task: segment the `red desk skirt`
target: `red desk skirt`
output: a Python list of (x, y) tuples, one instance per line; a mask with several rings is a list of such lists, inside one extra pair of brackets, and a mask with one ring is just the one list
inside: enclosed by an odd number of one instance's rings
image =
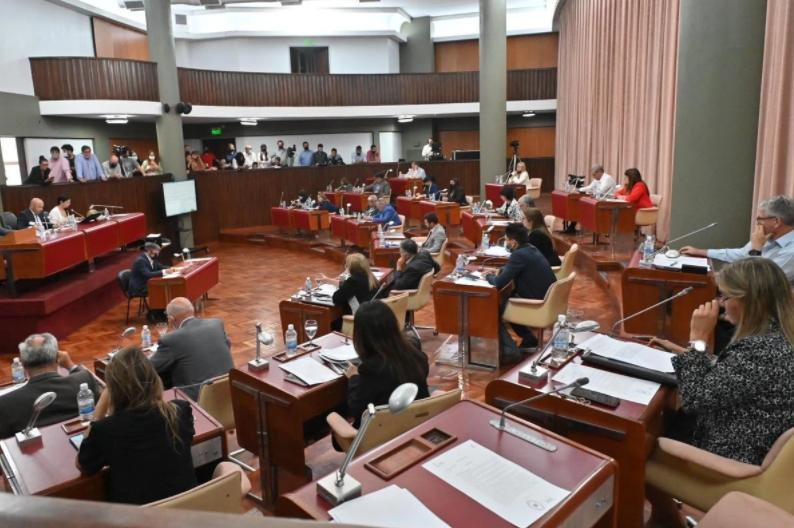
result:
[(508, 186), (514, 188), (514, 196), (516, 199), (526, 193), (526, 186), (522, 185), (506, 184), (486, 183), (485, 187), (486, 189), (486, 199), (491, 200), (495, 207), (502, 205), (502, 200), (500, 194), (503, 187)]

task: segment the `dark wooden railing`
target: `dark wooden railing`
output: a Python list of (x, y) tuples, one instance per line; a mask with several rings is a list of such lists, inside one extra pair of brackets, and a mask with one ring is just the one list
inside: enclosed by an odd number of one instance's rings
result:
[[(340, 106), (430, 104), (475, 102), (479, 100), (478, 72), (411, 74), (362, 74), (348, 75), (280, 74), (213, 71), (179, 68), (181, 100), (197, 105), (238, 106)], [(128, 60), (84, 58), (30, 58), (36, 96), (44, 100), (104, 99), (158, 101), (156, 64), (147, 62)], [(508, 71), (507, 100), (527, 100), (552, 99), (556, 97), (556, 68)]]

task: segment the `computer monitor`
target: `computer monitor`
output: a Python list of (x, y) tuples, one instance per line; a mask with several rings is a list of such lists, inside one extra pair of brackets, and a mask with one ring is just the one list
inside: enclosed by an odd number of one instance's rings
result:
[(163, 183), (163, 192), (166, 216), (170, 217), (197, 211), (197, 206), (194, 180), (187, 180), (183, 181)]

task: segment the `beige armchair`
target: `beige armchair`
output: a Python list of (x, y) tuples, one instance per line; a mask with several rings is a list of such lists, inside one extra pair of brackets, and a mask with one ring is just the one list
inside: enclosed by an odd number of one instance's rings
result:
[(392, 290), (391, 295), (407, 294), (407, 301), (406, 308), (408, 316), (407, 322), (405, 323), (406, 329), (413, 331), (417, 339), (421, 339), (417, 329), (433, 329), (429, 327), (416, 327), (414, 320), (414, 312), (423, 308), (432, 301), (432, 296), (433, 270), (431, 270), (423, 276), (416, 290)]
[(565, 314), (568, 309), (568, 301), (571, 289), (576, 276), (576, 272), (571, 272), (568, 277), (558, 280), (549, 287), (543, 300), (525, 299), (513, 297), (509, 299), (503, 314), (503, 321), (521, 325), (540, 330), (539, 341), (539, 347), (543, 347), (543, 337), (544, 329), (553, 326), (560, 314)]
[(745, 528), (749, 526), (757, 526), (765, 528), (789, 528), (794, 526), (794, 516), (758, 498), (739, 492), (730, 492), (718, 501), (715, 505), (702, 519), (698, 524), (698, 528)]
[(387, 230), (392, 233), (404, 233), (406, 223), (406, 219), (405, 215), (398, 214), (400, 221), (401, 222), (399, 226), (394, 226)]
[(529, 178), (529, 184), (526, 190), (527, 194), (534, 200), (539, 198), (541, 194), (542, 178)]
[(569, 249), (562, 258), (562, 262), (560, 266), (551, 266), (558, 280), (566, 278), (570, 275), (574, 268), (575, 263), (575, 259), (579, 249), (578, 244), (572, 244)]
[[(444, 411), (460, 401), (462, 393), (461, 389), (456, 389), (416, 401), (404, 411), (395, 415), (390, 413), (388, 409), (377, 411), (371, 421), (366, 434), (356, 454), (358, 456), (388, 441)], [(326, 417), (336, 443), (345, 451), (349, 449), (358, 431), (344, 418), (336, 413), (331, 413)]]
[[(381, 301), (389, 306), (394, 313), (398, 323), (398, 327), (402, 327), (405, 323), (405, 319), (408, 301), (408, 293), (406, 292), (383, 299)], [(353, 331), (354, 315), (344, 315), (343, 318), (341, 333), (349, 337), (353, 337)]]
[(635, 223), (638, 234), (642, 233), (642, 228), (650, 226), (654, 226), (654, 230), (657, 223), (660, 206), (662, 200), (662, 196), (657, 194), (650, 194), (651, 200), (654, 205), (653, 207), (643, 208), (637, 209), (635, 216)]
[(442, 269), (444, 264), (445, 258), (445, 254), (447, 246), (449, 239), (446, 239), (443, 243), (438, 253), (430, 253), (433, 259)]
[(242, 498), (250, 491), (251, 485), (249, 480), (238, 466), (228, 462), (221, 462), (216, 468), (211, 480), (184, 492), (161, 500), (144, 505), (141, 507), (155, 508), (183, 509), (209, 512), (242, 514)]
[[(233, 431), (236, 427), (231, 399), (230, 386), (229, 379), (227, 374), (209, 380), (201, 386), (198, 398), (198, 403), (200, 407), (206, 411), (222, 425), (225, 432)], [(257, 469), (234, 457), (247, 450), (241, 448), (229, 453), (227, 458), (233, 462), (239, 465), (247, 471), (253, 472)]]
[(711, 509), (721, 497), (732, 491), (742, 491), (777, 506), (790, 513), (794, 513), (794, 495), (791, 491), (791, 479), (794, 474), (794, 427), (783, 433), (775, 442), (760, 466), (735, 461), (668, 438), (659, 438), (657, 447), (646, 464), (646, 482), (653, 487), (694, 507), (704, 511)]

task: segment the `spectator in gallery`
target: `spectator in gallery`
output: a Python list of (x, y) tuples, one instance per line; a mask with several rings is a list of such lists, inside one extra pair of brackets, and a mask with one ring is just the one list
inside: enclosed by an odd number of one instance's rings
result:
[(260, 151), (257, 158), (258, 166), (260, 168), (267, 168), (270, 164), (270, 158), (268, 153), (266, 144), (260, 144)]
[(270, 163), (270, 167), (273, 168), (280, 168), (283, 166), (282, 162), (282, 158), (278, 156), (273, 156), (273, 157)]
[(192, 148), (188, 145), (184, 145), (184, 156), (186, 169), (189, 165), (190, 161), (190, 157), (192, 150)]
[[(274, 158), (278, 157), (280, 162), (282, 162), (288, 158), (287, 151), (284, 147), (284, 141), (280, 139), (277, 140), (276, 149), (271, 159), (271, 165)], [(278, 165), (281, 166), (281, 163)]]
[(193, 151), (189, 159), (189, 164), (188, 168), (190, 172), (195, 172), (204, 171), (208, 170), (208, 168), (199, 155), (198, 151)]
[(359, 144), (355, 149), (351, 156), (351, 164), (364, 163), (366, 160), (366, 158), (362, 151), (362, 148)]
[(156, 159), (156, 155), (154, 151), (149, 151), (148, 157), (141, 166), (142, 171), (145, 176), (151, 176), (158, 175), (162, 174), (162, 168)]
[(64, 183), (72, 181), (72, 172), (68, 161), (57, 146), (52, 146), (50, 150), (51, 156), (49, 162), (49, 167), (50, 171), (49, 178), (53, 183)]
[(380, 163), (381, 161), (380, 155), (377, 149), (377, 146), (373, 144), (369, 150), (366, 155), (366, 163)]
[(38, 165), (32, 168), (24, 184), (29, 185), (46, 185), (52, 182), (52, 178), (48, 160), (43, 156), (39, 156)]
[(421, 153), (422, 158), (426, 161), (428, 161), (432, 158), (433, 150), (433, 138), (428, 138), (427, 143), (423, 147)]
[(299, 155), (298, 162), (299, 166), (311, 166), (314, 158), (314, 153), (310, 150), (308, 142), (304, 141), (302, 145), (303, 149)]
[(209, 167), (215, 167), (217, 163), (217, 158), (213, 151), (208, 146), (204, 146), (202, 155), (201, 156), (202, 161)]
[(110, 155), (109, 160), (102, 163), (103, 169), (106, 179), (116, 179), (125, 177), (122, 168), (119, 157), (114, 151)]
[(338, 153), (336, 148), (332, 148), (330, 155), (328, 159), (328, 165), (343, 165), (345, 164), (342, 157)]
[(105, 181), (107, 178), (104, 169), (95, 154), (92, 153), (91, 147), (84, 144), (81, 148), (81, 155), (77, 157), (75, 162), (77, 179), (81, 182), (96, 181)]
[(62, 155), (68, 160), (69, 166), (71, 173), (73, 179), (76, 175), (75, 162), (75, 158), (73, 146), (70, 144), (65, 144), (61, 146)]
[(234, 144), (230, 142), (227, 146), (227, 150), (224, 156), (224, 159), (226, 163), (226, 168), (237, 169), (238, 167), (237, 156), (238, 158), (238, 153)]
[(123, 174), (126, 177), (141, 176), (143, 173), (136, 156), (127, 148), (122, 148), (120, 160)]
[(243, 168), (249, 169), (253, 168), (253, 164), (257, 161), (257, 155), (253, 151), (251, 145), (245, 145), (243, 153), (243, 165), (242, 163)]
[(324, 147), (322, 143), (318, 143), (317, 147), (317, 151), (314, 152), (312, 160), (312, 165), (317, 166), (328, 166), (328, 157), (327, 153), (323, 149)]

